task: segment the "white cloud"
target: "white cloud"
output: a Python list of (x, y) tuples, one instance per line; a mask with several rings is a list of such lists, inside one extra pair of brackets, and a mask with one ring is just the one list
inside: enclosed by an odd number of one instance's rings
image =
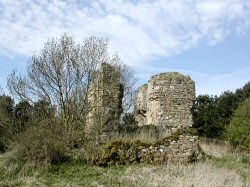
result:
[[(169, 57), (180, 53), (184, 51), (202, 44), (214, 45), (222, 41), (230, 34), (244, 34), (250, 31), (250, 0), (136, 0), (52, 0), (0, 0), (0, 55), (9, 58), (20, 55), (31, 56), (35, 51), (39, 51), (48, 38), (54, 37), (58, 37), (65, 32), (72, 34), (78, 42), (82, 41), (86, 36), (95, 35), (109, 38), (110, 41), (111, 51), (117, 51), (125, 63), (137, 67), (143, 67), (144, 74), (140, 75), (146, 80), (152, 75), (160, 71), (160, 69), (155, 70), (152, 65), (147, 69), (147, 63), (159, 57)], [(248, 79), (250, 69), (244, 70), (238, 70), (233, 73), (217, 75), (213, 74), (207, 74), (176, 69), (176, 71), (191, 75), (196, 82), (198, 90), (198, 94), (205, 93), (209, 93), (220, 94), (222, 90), (230, 89), (232, 90), (243, 85)], [(165, 69), (161, 71), (169, 71)]]
[(56, 0), (47, 1), (25, 0), (0, 0), (0, 55), (8, 55), (23, 54), (29, 56), (36, 50), (40, 49), (48, 38), (54, 37), (66, 32), (72, 33), (79, 42), (88, 35), (95, 35), (107, 37), (110, 39), (112, 49), (118, 52), (126, 63), (132, 65), (148, 61), (156, 56), (170, 56), (178, 53), (197, 45), (202, 42), (210, 44), (215, 44), (221, 41), (229, 34), (233, 32), (238, 32), (243, 33), (248, 31), (250, 22), (250, 5), (249, 0), (160, 0), (152, 1), (148, 0), (142, 1), (108, 0), (88, 1), (66, 0), (68, 1)]
[(239, 68), (234, 71), (234, 72), (218, 74), (214, 73), (206, 73), (195, 71), (183, 69), (172, 69), (164, 67), (165, 68), (159, 67), (154, 67), (151, 65), (145, 65), (142, 72), (141, 70), (139, 74), (140, 81), (137, 86), (139, 86), (145, 83), (149, 80), (151, 76), (158, 73), (167, 72), (179, 72), (187, 76), (189, 76), (195, 81), (196, 89), (196, 95), (204, 94), (208, 94), (219, 95), (223, 93), (221, 92), (228, 91), (234, 91), (239, 88), (243, 87), (246, 83), (250, 81), (249, 74), (250, 70), (250, 66), (243, 68)]
[(241, 68), (237, 69), (233, 72), (221, 74), (208, 74), (197, 72), (185, 72), (188, 74), (195, 80), (197, 89), (197, 95), (202, 94), (210, 94), (219, 95), (223, 93), (221, 92), (228, 91), (234, 91), (239, 88), (243, 87), (250, 79), (249, 80), (250, 65), (249, 67), (245, 67), (244, 69)]

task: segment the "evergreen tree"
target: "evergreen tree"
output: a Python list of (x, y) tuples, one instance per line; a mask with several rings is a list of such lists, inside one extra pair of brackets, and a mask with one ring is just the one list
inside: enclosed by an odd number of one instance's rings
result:
[(230, 123), (233, 113), (240, 103), (250, 96), (250, 82), (247, 82), (242, 88), (238, 89), (234, 92), (226, 91), (222, 93), (219, 97), (215, 96), (201, 95), (197, 97), (193, 108), (194, 126), (197, 130), (200, 136), (212, 138), (224, 138), (224, 134), (227, 127)]

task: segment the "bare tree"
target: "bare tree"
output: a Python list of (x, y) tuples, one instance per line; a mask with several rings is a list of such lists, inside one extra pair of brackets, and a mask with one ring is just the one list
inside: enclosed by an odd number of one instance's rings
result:
[(85, 123), (85, 117), (89, 109), (88, 100), (91, 87), (91, 84), (98, 75), (98, 69), (102, 63), (108, 63), (117, 67), (122, 74), (122, 79), (121, 83), (124, 84), (125, 92), (124, 107), (132, 97), (133, 93), (130, 93), (134, 83), (133, 81), (129, 82), (127, 81), (133, 79), (132, 72), (127, 66), (123, 65), (117, 55), (111, 56), (108, 53), (108, 40), (101, 38), (91, 37), (84, 40), (82, 44), (76, 44), (72, 38), (65, 34), (59, 39), (53, 39), (48, 41), (40, 53), (31, 57), (26, 76), (18, 75), (15, 70), (8, 78), (8, 87), (11, 93), (21, 100), (26, 100), (32, 102), (39, 100), (44, 100), (56, 106), (58, 114), (62, 117), (63, 123), (67, 129), (71, 128), (73, 123)]
[(135, 78), (135, 74), (134, 70), (130, 67), (124, 64), (122, 64), (119, 66), (119, 70), (121, 73), (121, 84), (123, 85), (124, 89), (124, 96), (122, 101), (123, 111), (123, 115), (133, 111), (136, 97), (136, 90), (137, 92), (136, 85), (137, 79)]

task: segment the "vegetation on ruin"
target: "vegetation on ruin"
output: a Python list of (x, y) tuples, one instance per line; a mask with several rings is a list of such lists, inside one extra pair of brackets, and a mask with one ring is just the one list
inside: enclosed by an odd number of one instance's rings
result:
[(179, 79), (183, 79), (184, 76), (178, 72), (171, 72), (167, 73), (162, 73), (158, 74), (161, 75), (159, 76), (167, 80), (171, 80), (173, 78)]

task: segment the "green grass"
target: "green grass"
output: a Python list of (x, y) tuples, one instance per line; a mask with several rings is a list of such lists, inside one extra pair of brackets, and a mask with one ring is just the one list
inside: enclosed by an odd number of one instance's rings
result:
[(96, 186), (100, 185), (109, 186), (125, 186), (119, 178), (123, 175), (126, 168), (126, 166), (113, 166), (108, 168), (104, 168), (90, 165), (80, 162), (67, 162), (59, 164), (52, 165), (48, 167), (44, 168), (36, 169), (31, 166), (25, 164), (9, 163), (7, 156), (0, 156), (0, 186), (34, 186), (38, 185), (49, 186)]
[(42, 171), (38, 177), (48, 182), (45, 183), (50, 186), (54, 186), (62, 184), (73, 184), (77, 186), (93, 186), (97, 185), (112, 186), (119, 186), (124, 185), (119, 179), (123, 174), (125, 170), (125, 166), (113, 166), (109, 168), (103, 168), (95, 166), (86, 165), (82, 163), (72, 162), (68, 162), (70, 163), (65, 163), (58, 165), (53, 165), (47, 169)]

